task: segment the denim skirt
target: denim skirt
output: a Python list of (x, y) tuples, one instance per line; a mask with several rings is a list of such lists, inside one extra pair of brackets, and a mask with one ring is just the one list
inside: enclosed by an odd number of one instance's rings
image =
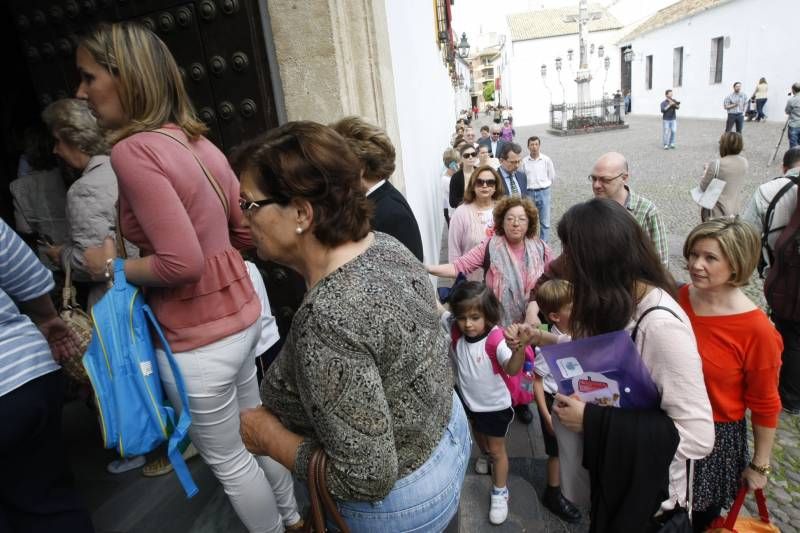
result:
[(409, 475), (397, 481), (391, 491), (384, 499), (372, 502), (354, 501), (337, 501), (341, 514), (354, 533), (369, 532), (439, 532), (445, 530), (457, 511), (463, 482), (472, 445), (467, 419), (460, 401), (453, 392), (451, 418), (441, 440), (426, 462)]

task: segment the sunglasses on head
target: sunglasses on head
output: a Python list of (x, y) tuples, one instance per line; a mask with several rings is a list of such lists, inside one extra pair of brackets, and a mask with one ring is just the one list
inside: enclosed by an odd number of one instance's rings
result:
[(494, 179), (484, 179), (478, 178), (475, 180), (476, 186), (481, 187), (495, 187), (496, 185), (496, 180)]

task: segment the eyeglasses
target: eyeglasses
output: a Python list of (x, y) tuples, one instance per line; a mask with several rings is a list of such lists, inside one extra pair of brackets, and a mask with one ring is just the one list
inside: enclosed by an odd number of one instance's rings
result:
[(600, 181), (604, 184), (608, 184), (617, 179), (627, 174), (623, 171), (616, 176), (612, 177), (605, 177), (590, 175), (587, 177), (590, 182)]
[(276, 204), (281, 202), (277, 199), (273, 198), (254, 201), (249, 200), (245, 198), (239, 197), (239, 206), (242, 211), (245, 215), (250, 215), (260, 208), (272, 204)]
[(528, 218), (525, 216), (513, 216), (509, 215), (504, 218), (504, 222), (511, 224), (515, 223), (524, 224), (528, 223)]
[(494, 136), (499, 136), (502, 134), (499, 132), (492, 132), (491, 135)]
[(492, 187), (492, 188), (496, 187), (496, 180), (494, 179), (483, 179), (477, 178), (475, 181), (476, 186), (479, 187)]
[(474, 152), (469, 152), (471, 153), (466, 153), (462, 154), (462, 157), (467, 158), (472, 158), (477, 157), (477, 154)]

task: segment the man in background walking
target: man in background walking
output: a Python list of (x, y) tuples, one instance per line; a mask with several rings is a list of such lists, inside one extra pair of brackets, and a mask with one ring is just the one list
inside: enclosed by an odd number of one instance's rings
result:
[(723, 106), (727, 112), (727, 119), (725, 131), (730, 132), (735, 127), (737, 133), (741, 133), (743, 128), (744, 120), (744, 116), (748, 103), (748, 97), (741, 92), (741, 82), (736, 82), (733, 86), (733, 93), (729, 94), (724, 100)]
[(676, 129), (677, 126), (676, 113), (680, 106), (680, 102), (673, 99), (673, 90), (665, 90), (665, 100), (659, 105), (662, 113), (662, 120), (663, 127), (662, 140), (665, 149), (675, 149)]
[(788, 116), (788, 136), (790, 149), (800, 145), (800, 82), (795, 82), (792, 86), (792, 96), (787, 102), (785, 109), (785, 111)]

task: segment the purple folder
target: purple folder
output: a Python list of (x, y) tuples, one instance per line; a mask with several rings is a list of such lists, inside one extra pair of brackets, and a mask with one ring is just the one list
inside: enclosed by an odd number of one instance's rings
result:
[(599, 405), (641, 409), (649, 409), (658, 408), (660, 404), (660, 394), (628, 333), (624, 331), (618, 331), (555, 345), (541, 347), (541, 353), (547, 363), (556, 382), (560, 393), (568, 396), (576, 394), (585, 402)]

